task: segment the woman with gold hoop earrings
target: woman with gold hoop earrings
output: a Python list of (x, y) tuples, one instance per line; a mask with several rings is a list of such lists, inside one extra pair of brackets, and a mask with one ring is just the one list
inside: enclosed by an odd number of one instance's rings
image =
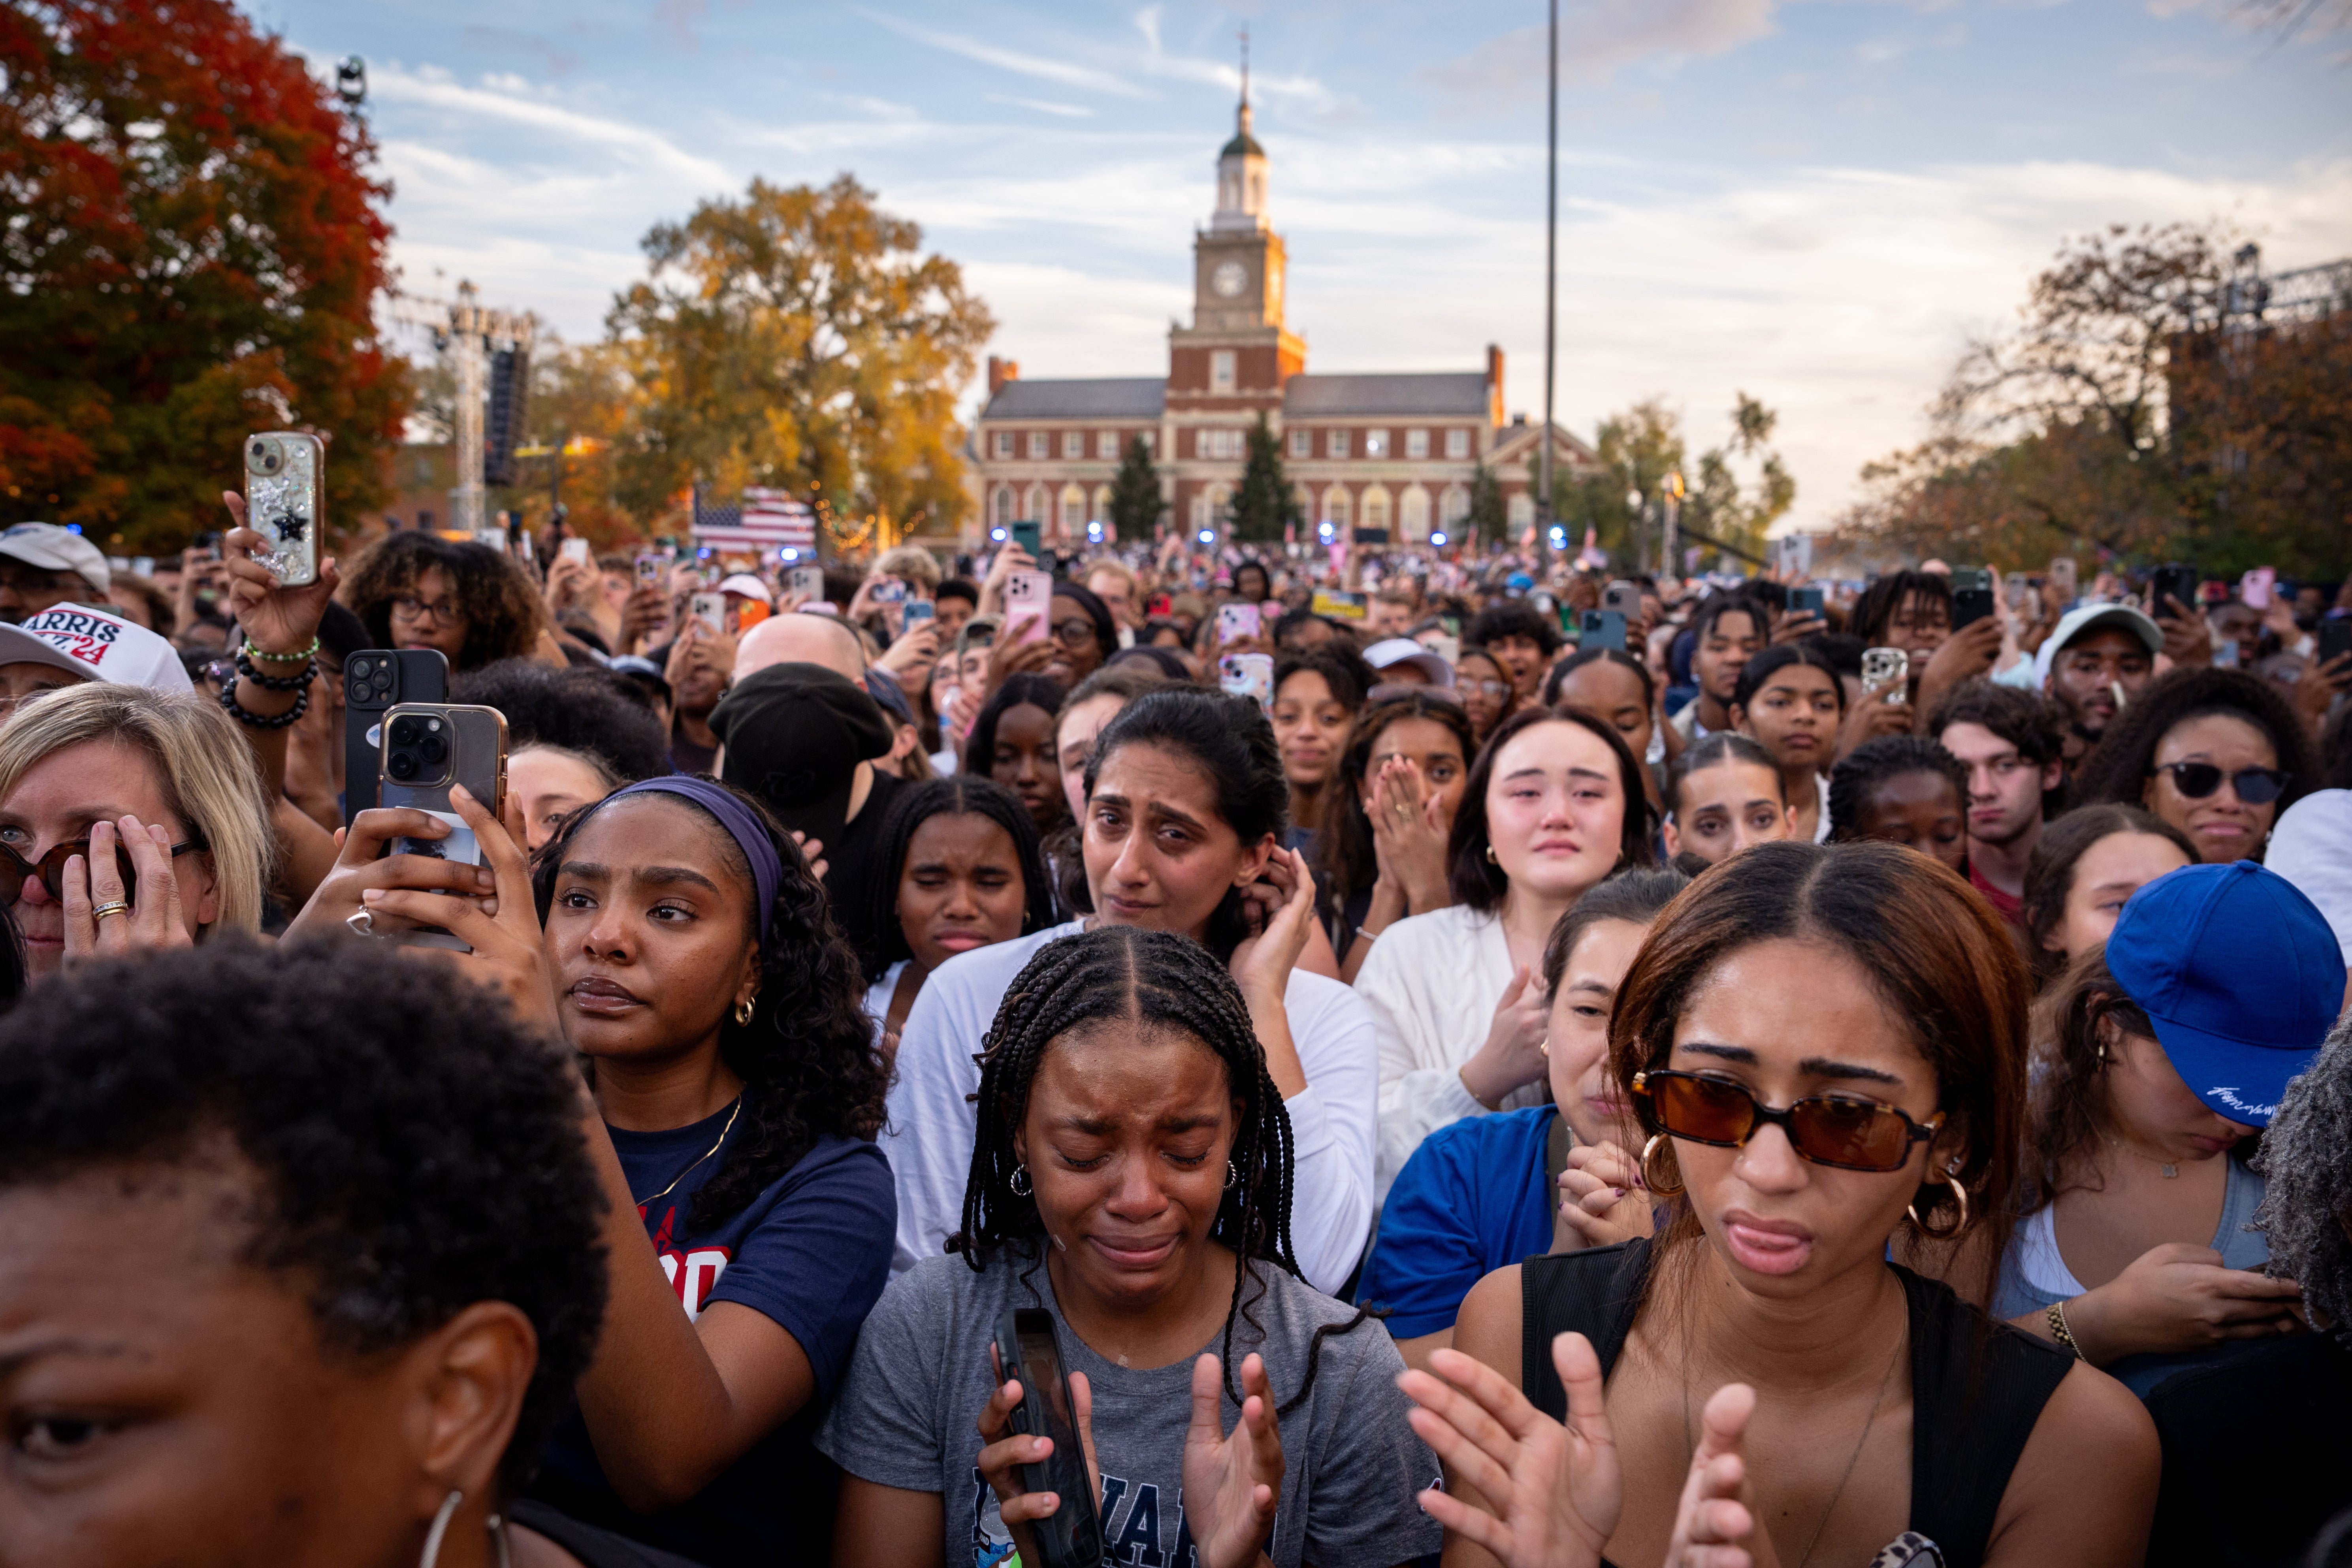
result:
[(1642, 1157), (1652, 1194), (1684, 1200), (1658, 1237), (1538, 1259), (1487, 1276), (1465, 1300), (1453, 1348), (1405, 1377), (1416, 1429), (1446, 1462), (1446, 1485), (1421, 1500), (1448, 1529), (1449, 1568), (1498, 1560), (1513, 1568), (1738, 1562), (2015, 1568), (2053, 1562), (2120, 1568), (2141, 1562), (2160, 1468), (2152, 1424), (2126, 1389), (2055, 1345), (1991, 1321), (1947, 1286), (1892, 1262), (1889, 1247), (1993, 1268), (2005, 1243), (2019, 1173), (2029, 977), (2007, 931), (1955, 872), (1906, 847), (1874, 843), (1831, 847), (1780, 842), (1757, 846), (1707, 872), (1662, 916), (1627, 975), (1611, 1027), (1612, 1068), (1648, 1137)]
[(2346, 971), (2340, 947), (2324, 916), (2290, 881), (2250, 861), (2183, 867), (2143, 885), (2127, 902), (2106, 940), (2072, 963), (2042, 1003), (2046, 1056), (2034, 1087), (2032, 1198), (2008, 1250), (1990, 1310), (2021, 1328), (2066, 1345), (2145, 1397), (2172, 1374), (2226, 1360), (2302, 1326), (2298, 1281), (2267, 1277), (2268, 1246), (2249, 1226), (2266, 1187), (2246, 1160), (2288, 1082), (2314, 1061), (2344, 999)]

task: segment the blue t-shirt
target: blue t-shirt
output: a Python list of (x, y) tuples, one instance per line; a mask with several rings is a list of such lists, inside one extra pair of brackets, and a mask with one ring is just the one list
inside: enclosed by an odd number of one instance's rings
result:
[(1557, 1109), (1541, 1105), (1455, 1121), (1427, 1136), (1409, 1158), (1390, 1190), (1356, 1298), (1360, 1304), (1388, 1309), (1387, 1327), (1398, 1339), (1415, 1338), (1452, 1327), (1465, 1296), (1487, 1272), (1549, 1251), (1553, 1238), (1555, 1205), (1547, 1177), (1546, 1152)]
[[(650, 1515), (632, 1512), (604, 1479), (583, 1419), (575, 1408), (551, 1439), (530, 1492), (571, 1515), (714, 1566), (829, 1563), (835, 1472), (810, 1442), (848, 1365), (860, 1326), (887, 1283), (896, 1218), (895, 1188), (886, 1157), (874, 1142), (825, 1135), (742, 1209), (706, 1231), (690, 1225), (693, 1198), (727, 1161), (747, 1129), (739, 1120), (721, 1149), (640, 1213), (671, 1284), (690, 1319), (715, 1302), (733, 1301), (759, 1311), (790, 1332), (811, 1363), (816, 1388), (811, 1401), (682, 1507)], [(691, 1126), (650, 1133), (607, 1128), (633, 1193), (657, 1193), (718, 1140), (732, 1107)]]

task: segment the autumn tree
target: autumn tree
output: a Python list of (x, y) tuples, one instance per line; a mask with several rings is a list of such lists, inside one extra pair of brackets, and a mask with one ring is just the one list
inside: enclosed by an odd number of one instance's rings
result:
[(954, 524), (965, 510), (953, 403), (994, 322), (951, 259), (922, 253), (919, 226), (877, 209), (871, 194), (845, 173), (827, 186), (777, 187), (756, 178), (742, 199), (704, 201), (684, 223), (656, 225), (643, 240), (650, 274), (619, 296), (607, 319), (612, 340), (638, 390), (618, 458), (618, 498), (641, 516), (656, 515), (679, 491), (698, 481), (725, 495), (754, 484), (806, 495), (836, 515), (887, 517), (898, 528)]
[(293, 426), (325, 437), (328, 518), (345, 519), (380, 501), (404, 404), (404, 376), (375, 338), (371, 297), (385, 283), (386, 184), (370, 178), (373, 144), (298, 58), (222, 0), (48, 0), (0, 10), (0, 484), (8, 519), (70, 522), (121, 551), (162, 552), (219, 522), (218, 491), (241, 483), (243, 436), (255, 429)]
[(1482, 461), (1475, 467), (1465, 522), (1470, 537), (1483, 542), (1501, 543), (1507, 541), (1508, 528), (1507, 510), (1499, 479), (1496, 472)]
[(1777, 413), (1746, 393), (1737, 393), (1727, 441), (1702, 453), (1692, 468), (1678, 414), (1657, 396), (1644, 400), (1601, 422), (1595, 444), (1600, 468), (1580, 480), (1559, 512), (1572, 531), (1591, 527), (1601, 546), (1622, 560), (1646, 559), (1656, 525), (1654, 510), (1671, 473), (1682, 475), (1686, 493), (1680, 517), (1685, 531), (1760, 556), (1766, 530), (1793, 505), (1795, 486), (1781, 459), (1769, 444), (1777, 426)]
[(1122, 542), (1149, 540), (1168, 509), (1150, 443), (1139, 434), (1130, 439), (1112, 485), (1109, 505), (1110, 521)]
[(1241, 484), (1232, 501), (1232, 532), (1234, 539), (1259, 542), (1282, 542), (1286, 526), (1296, 526), (1303, 513), (1286, 477), (1279, 438), (1272, 432), (1267, 417), (1262, 411), (1246, 435), (1246, 458)]

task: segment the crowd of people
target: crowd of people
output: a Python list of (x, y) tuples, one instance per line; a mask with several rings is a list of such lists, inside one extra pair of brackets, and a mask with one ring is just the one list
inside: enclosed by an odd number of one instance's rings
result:
[[(1004, 537), (972, 559), (905, 544), (854, 567), (386, 533), (283, 584), (230, 496), (223, 530), (148, 575), (43, 522), (0, 537), (0, 1379), (13, 1458), (0, 1485), (0, 1563), (155, 1563), (1228, 1565), (2296, 1564), (2352, 1561), (2352, 586), (2119, 571), (1965, 586), (1937, 562), (1852, 584), (1619, 575), (1545, 553), (1209, 548), (1183, 538), (1056, 556)], [(498, 747), (425, 803), (394, 701)], [(1007, 1365), (1007, 1325), (1045, 1314), (1058, 1371)]]

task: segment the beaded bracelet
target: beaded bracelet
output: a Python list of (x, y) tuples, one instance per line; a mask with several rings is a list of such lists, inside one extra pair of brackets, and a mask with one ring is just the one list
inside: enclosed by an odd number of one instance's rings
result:
[(261, 730), (272, 730), (289, 728), (301, 719), (310, 704), (310, 694), (306, 682), (299, 691), (293, 707), (285, 713), (272, 717), (257, 715), (243, 708), (236, 700), (236, 685), (232, 682), (223, 686), (218, 700), (225, 711), (242, 724)]
[(291, 664), (308, 661), (315, 657), (320, 647), (320, 640), (315, 635), (306, 647), (289, 652), (268, 652), (257, 647), (249, 637), (245, 638), (239, 658), (248, 658), (268, 663)]
[(2081, 1348), (2071, 1332), (2065, 1321), (2063, 1302), (2054, 1302), (2046, 1309), (2046, 1321), (2056, 1341), (2074, 1353), (2080, 1359), (2084, 1359)]
[(319, 673), (315, 658), (307, 659), (303, 668), (298, 675), (288, 677), (270, 676), (261, 673), (245, 651), (241, 649), (236, 657), (235, 665), (240, 676), (266, 690), (283, 691), (305, 689)]

